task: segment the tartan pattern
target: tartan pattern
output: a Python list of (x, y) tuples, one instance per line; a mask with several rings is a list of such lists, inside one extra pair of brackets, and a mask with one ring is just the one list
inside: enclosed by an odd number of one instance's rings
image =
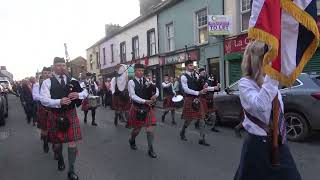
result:
[(83, 100), (81, 106), (81, 110), (83, 111), (87, 111), (93, 109), (97, 109), (95, 108), (89, 108), (89, 102), (88, 98), (87, 98)]
[(119, 95), (112, 95), (112, 110), (119, 111), (129, 111), (131, 106), (130, 98), (128, 96), (128, 101), (123, 101), (120, 97)]
[(197, 97), (191, 97), (185, 96), (184, 104), (183, 106), (182, 119), (187, 120), (203, 120), (205, 116), (204, 107), (204, 102), (200, 100), (200, 110), (198, 111), (194, 111), (192, 108), (192, 104), (193, 100)]
[(174, 102), (172, 100), (173, 96), (168, 96), (164, 98), (163, 105), (163, 109), (167, 111), (174, 110), (175, 108)]
[(145, 108), (150, 108), (149, 112), (145, 120), (144, 121), (140, 121), (136, 119), (136, 115), (137, 109), (132, 103), (129, 113), (129, 118), (128, 123), (129, 127), (140, 127), (144, 126), (146, 127), (155, 126), (156, 124), (156, 119), (154, 109), (149, 107), (150, 106), (144, 105)]
[(48, 129), (48, 113), (49, 113), (47, 109), (39, 103), (37, 106), (37, 126), (39, 129), (46, 130)]
[(78, 141), (82, 139), (80, 125), (79, 119), (75, 108), (72, 109), (65, 112), (66, 116), (69, 120), (70, 126), (67, 132), (62, 132), (57, 129), (57, 118), (59, 117), (60, 113), (52, 111), (49, 112), (48, 125), (48, 135), (51, 142), (56, 143), (66, 143), (71, 142)]
[(216, 112), (216, 108), (214, 106), (210, 107), (209, 108), (209, 103), (211, 99), (213, 103), (213, 98), (214, 100), (213, 96), (209, 95), (205, 95), (207, 96), (202, 96), (201, 95), (200, 100), (203, 104), (203, 106), (205, 114), (212, 113)]

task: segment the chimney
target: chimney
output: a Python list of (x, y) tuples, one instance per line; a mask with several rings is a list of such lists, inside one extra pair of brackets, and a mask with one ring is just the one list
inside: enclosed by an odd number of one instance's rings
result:
[(106, 24), (105, 27), (105, 33), (106, 37), (109, 36), (110, 36), (114, 33), (118, 31), (121, 27), (119, 24)]
[(155, 6), (159, 4), (163, 1), (165, 0), (139, 0), (140, 2), (140, 15), (144, 15), (145, 14), (151, 10), (153, 6)]

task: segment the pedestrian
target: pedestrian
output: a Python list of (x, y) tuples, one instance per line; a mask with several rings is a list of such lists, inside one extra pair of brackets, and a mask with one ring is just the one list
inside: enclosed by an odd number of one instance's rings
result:
[(107, 78), (104, 84), (105, 84), (105, 107), (113, 105), (112, 104), (112, 98), (111, 83), (111, 79), (109, 78)]
[(97, 107), (90, 107), (89, 102), (89, 96), (96, 96), (98, 91), (98, 87), (96, 83), (92, 78), (92, 74), (88, 72), (87, 74), (86, 72), (86, 79), (82, 82), (80, 83), (81, 87), (85, 89), (89, 94), (82, 102), (82, 106), (81, 108), (84, 113), (84, 122), (86, 125), (87, 121), (87, 116), (89, 109), (91, 112), (92, 120), (91, 125), (93, 126), (97, 126), (97, 124), (95, 120), (96, 111)]
[[(153, 144), (154, 136), (154, 127), (156, 124), (156, 119), (153, 104), (156, 100), (159, 94), (158, 88), (154, 86), (148, 86), (147, 81), (145, 77), (143, 77), (145, 68), (143, 64), (135, 64), (134, 69), (135, 75), (134, 79), (130, 80), (128, 84), (129, 92), (132, 103), (129, 114), (129, 126), (133, 128), (129, 142), (130, 146), (132, 150), (137, 150), (136, 142), (135, 140), (138, 135), (143, 127), (147, 128), (146, 129), (148, 145), (148, 155), (152, 158), (156, 158), (157, 156), (154, 150)], [(153, 92), (154, 87), (156, 91), (155, 94), (149, 92)], [(152, 97), (148, 96), (152, 94)]]
[(182, 118), (183, 120), (184, 118), (184, 124), (180, 133), (180, 137), (182, 141), (187, 141), (186, 135), (185, 134), (186, 130), (192, 121), (199, 121), (199, 129), (200, 137), (199, 144), (202, 145), (207, 146), (211, 145), (207, 143), (205, 139), (204, 127), (204, 123), (203, 120), (205, 116), (205, 114), (203, 104), (200, 100), (200, 95), (203, 95), (207, 93), (208, 89), (206, 88), (200, 87), (199, 78), (199, 77), (194, 70), (193, 61), (189, 60), (185, 62), (186, 66), (186, 71), (181, 77), (181, 84), (185, 95), (185, 99), (183, 107)]
[(297, 169), (293, 158), (286, 142), (286, 134), (285, 130), (286, 126), (279, 126), (280, 137), (279, 138), (279, 156), (280, 164), (274, 168), (271, 163), (271, 159), (272, 139), (268, 132), (271, 121), (270, 117), (272, 117), (273, 101), (277, 95), (280, 107), (279, 122), (283, 121), (283, 102), (278, 88), (279, 82), (272, 79), (268, 75), (264, 77), (263, 66), (263, 59), (265, 52), (265, 44), (260, 41), (253, 41), (248, 44), (245, 51), (241, 67), (243, 75), (239, 82), (240, 99), (245, 113), (245, 118), (243, 124), (244, 128), (248, 133), (243, 144), (240, 163), (237, 171), (233, 180), (285, 180), (301, 180), (301, 177)]
[(162, 122), (166, 121), (165, 120), (165, 116), (170, 112), (171, 112), (172, 124), (175, 125), (176, 125), (175, 118), (175, 108), (174, 103), (172, 100), (173, 97), (176, 96), (176, 92), (174, 90), (172, 80), (170, 83), (170, 78), (168, 74), (167, 73), (164, 77), (164, 82), (162, 83), (163, 93), (164, 98), (163, 105), (164, 112), (162, 116)]
[(58, 170), (62, 172), (65, 168), (65, 165), (63, 155), (63, 144), (68, 142), (68, 159), (69, 163), (68, 180), (78, 180), (79, 178), (75, 171), (75, 163), (78, 152), (77, 146), (77, 142), (82, 139), (80, 126), (79, 119), (77, 115), (76, 106), (81, 106), (81, 99), (85, 99), (88, 95), (87, 91), (82, 89), (79, 82), (77, 80), (66, 75), (66, 63), (64, 58), (55, 57), (53, 64), (53, 77), (44, 81), (41, 87), (40, 94), (40, 101), (45, 107), (49, 109), (48, 128), (48, 134), (49, 138), (54, 144), (54, 150), (58, 155)]
[(35, 120), (36, 122), (35, 113), (35, 103), (33, 99), (32, 92), (32, 87), (35, 82), (36, 81), (32, 78), (28, 78), (24, 80), (22, 86), (22, 91), (21, 98), (22, 102), (27, 118), (27, 123), (30, 124), (32, 119), (33, 122), (34, 127), (35, 125)]

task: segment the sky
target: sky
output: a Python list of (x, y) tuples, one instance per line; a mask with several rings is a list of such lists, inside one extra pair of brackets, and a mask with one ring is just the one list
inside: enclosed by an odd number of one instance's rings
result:
[(43, 66), (48, 66), (52, 64), (54, 57), (65, 57), (64, 43), (67, 43), (70, 60), (80, 56), (86, 58), (86, 49), (105, 36), (105, 24), (111, 23), (118, 24), (122, 26), (139, 16), (139, 0), (4, 0), (0, 2), (0, 66), (6, 66), (8, 71), (14, 74), (14, 80), (19, 80), (25, 77), (34, 76), (37, 70), (41, 71)]

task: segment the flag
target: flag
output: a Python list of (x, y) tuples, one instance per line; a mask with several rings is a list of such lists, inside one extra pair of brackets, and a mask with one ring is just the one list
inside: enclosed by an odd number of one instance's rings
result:
[(265, 55), (263, 60), (264, 70), (271, 78), (278, 80), (282, 85), (291, 86), (315, 52), (318, 46), (319, 38), (319, 33), (316, 21), (317, 13), (316, 0), (253, 0), (252, 5), (252, 11), (249, 23), (248, 38), (259, 40), (264, 42), (269, 46), (269, 50)]

